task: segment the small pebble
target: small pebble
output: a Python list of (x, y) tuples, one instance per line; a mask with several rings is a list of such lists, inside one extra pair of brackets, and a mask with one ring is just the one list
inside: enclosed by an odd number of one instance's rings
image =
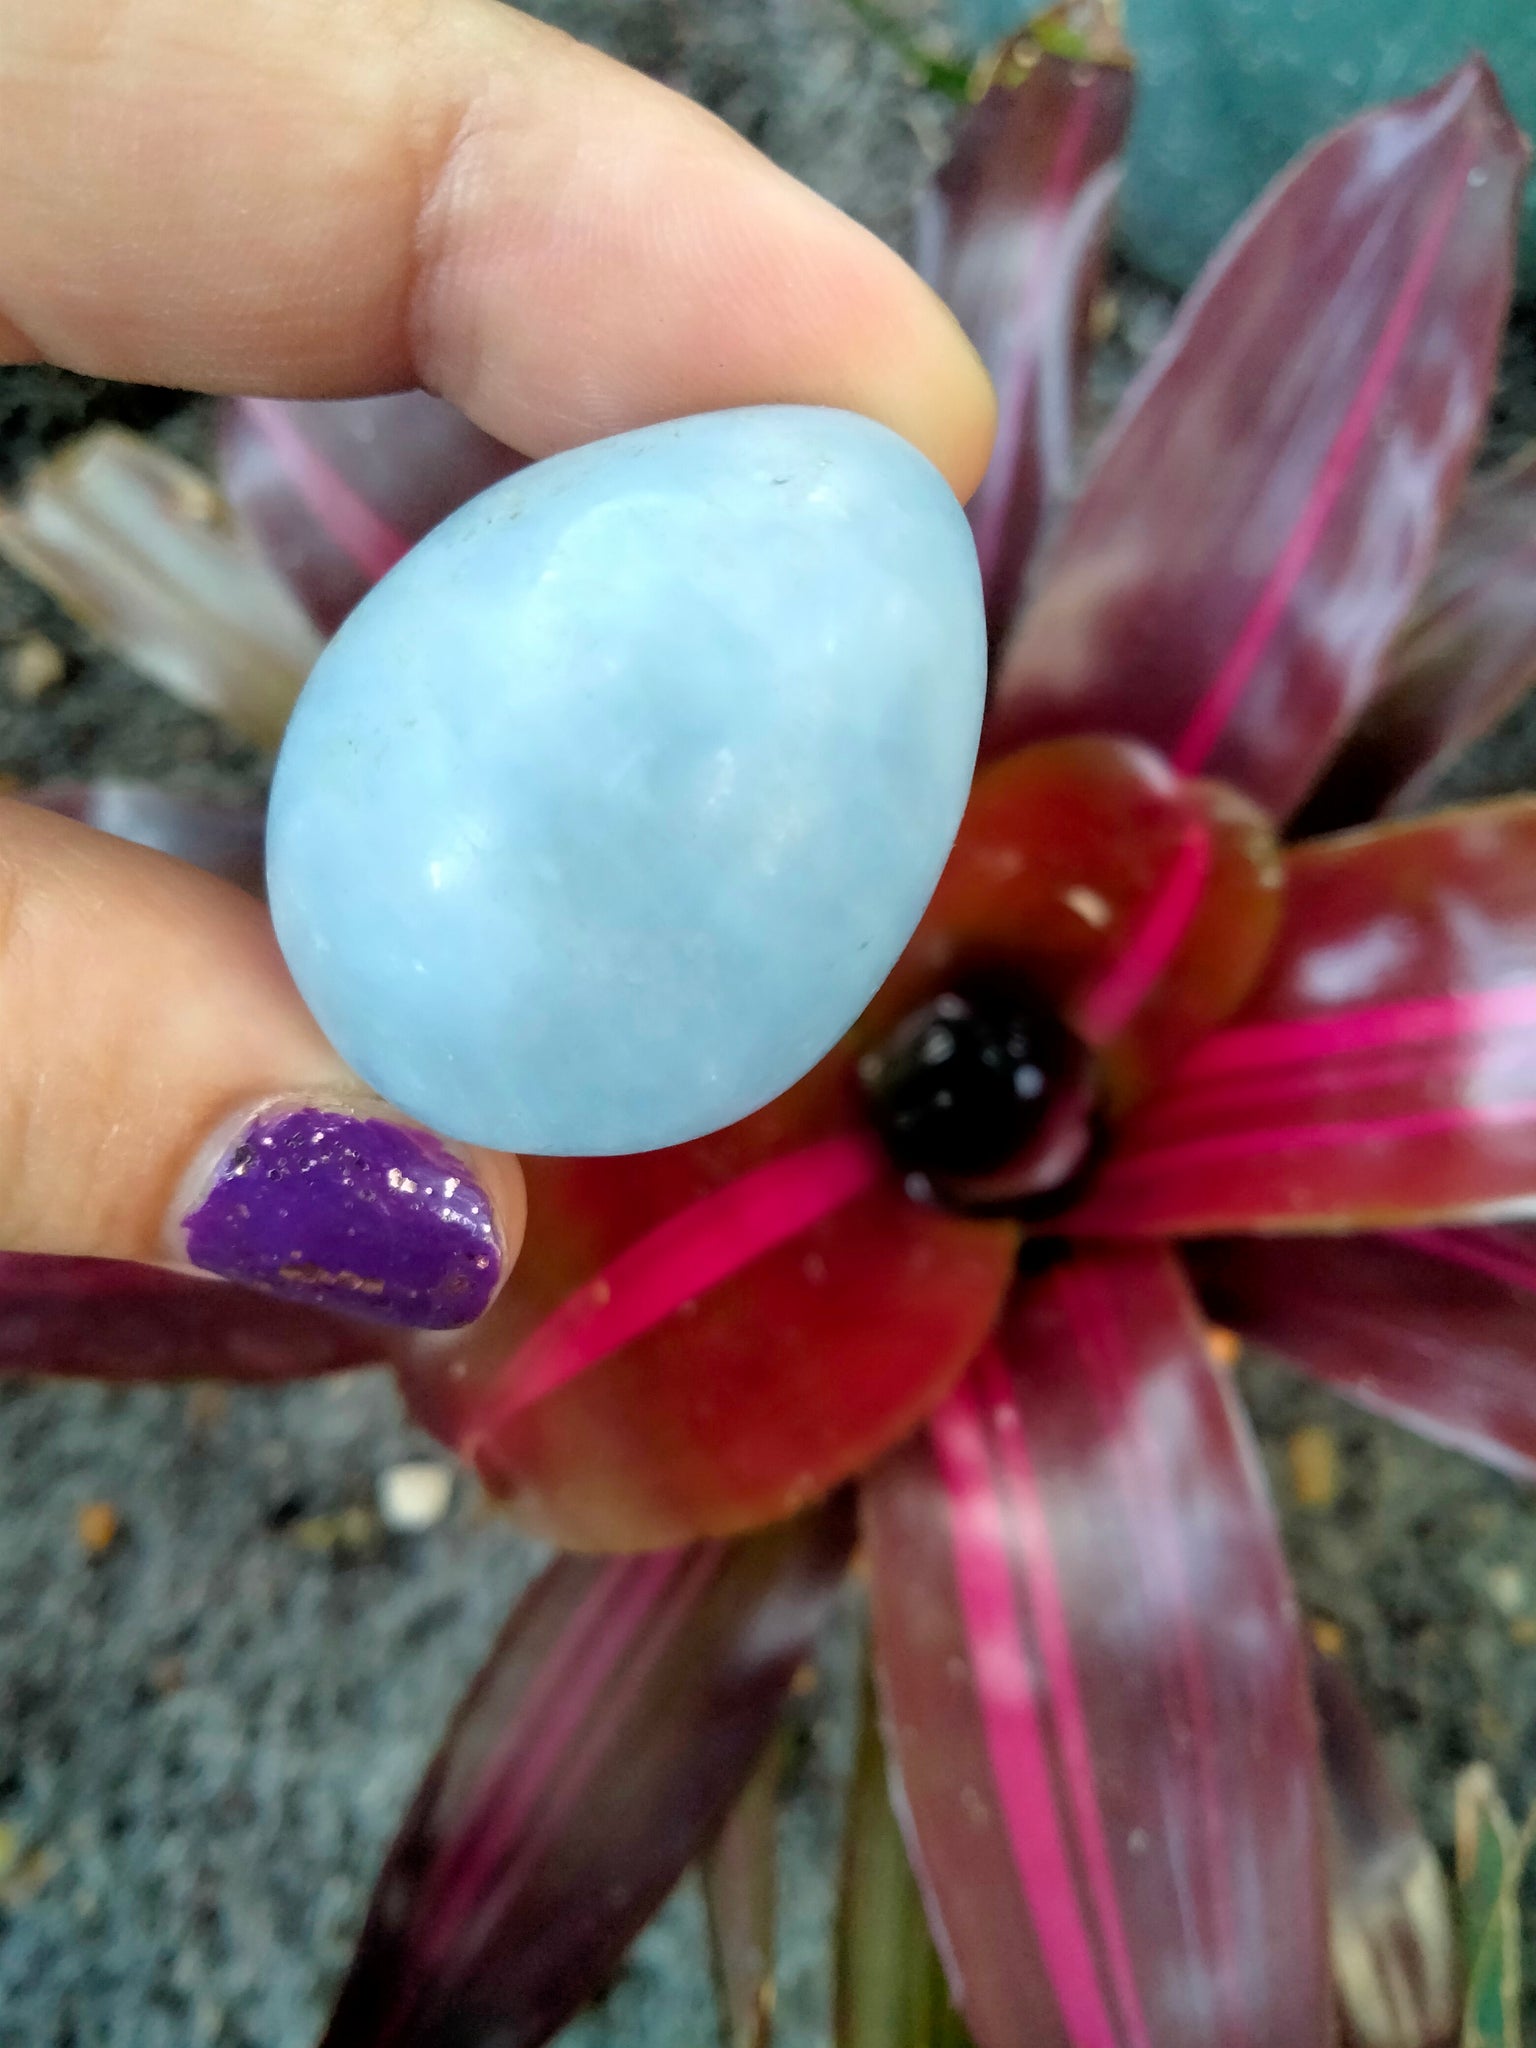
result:
[(1526, 1604), (1527, 1590), (1524, 1575), (1518, 1567), (1512, 1564), (1503, 1564), (1490, 1569), (1487, 1578), (1487, 1590), (1494, 1605), (1507, 1616), (1517, 1615)]
[(165, 496), (168, 507), (177, 515), (195, 525), (209, 526), (228, 516), (224, 501), (213, 483), (185, 465), (178, 464), (175, 476), (166, 483)]
[(1526, 1615), (1517, 1618), (1510, 1623), (1509, 1634), (1511, 1642), (1519, 1648), (1536, 1648), (1536, 1616)]
[(13, 1911), (27, 1905), (46, 1886), (62, 1867), (62, 1860), (56, 1851), (45, 1845), (20, 1854), (13, 1867), (0, 1877), (0, 1908)]
[(1089, 336), (1095, 346), (1103, 345), (1115, 334), (1121, 324), (1121, 309), (1119, 300), (1113, 292), (1103, 291), (1094, 298), (1089, 311)]
[(1491, 1749), (1502, 1748), (1510, 1739), (1510, 1725), (1507, 1715), (1489, 1701), (1484, 1700), (1479, 1703), (1475, 1717), (1481, 1743)]
[(1205, 1337), (1207, 1352), (1212, 1364), (1220, 1369), (1229, 1371), (1236, 1367), (1241, 1355), (1242, 1347), (1241, 1339), (1235, 1332), (1222, 1326), (1212, 1325), (1207, 1327)]
[(209, 1381), (196, 1383), (187, 1393), (185, 1407), (185, 1417), (189, 1428), (196, 1430), (212, 1430), (222, 1424), (228, 1416), (230, 1405), (230, 1393), (228, 1387), (221, 1383)]
[(1096, 930), (1104, 930), (1112, 920), (1113, 909), (1102, 895), (1084, 886), (1076, 885), (1063, 891), (1062, 902), (1082, 920)]
[(25, 703), (34, 702), (62, 681), (66, 672), (66, 660), (60, 649), (43, 634), (33, 633), (25, 636), (10, 649), (5, 661), (5, 681), (11, 695)]
[(420, 1534), (436, 1526), (446, 1516), (452, 1497), (454, 1476), (450, 1468), (434, 1461), (416, 1460), (396, 1464), (380, 1474), (377, 1485), (378, 1510), (385, 1527), (397, 1534)]
[(1310, 1624), (1310, 1633), (1314, 1646), (1323, 1657), (1336, 1658), (1343, 1654), (1345, 1646), (1345, 1635), (1341, 1626), (1335, 1621), (1322, 1617), (1314, 1617)]
[(154, 1691), (162, 1697), (171, 1695), (179, 1691), (185, 1686), (187, 1674), (185, 1661), (180, 1655), (170, 1655), (153, 1660), (149, 1667), (148, 1674), (149, 1682)]
[(314, 1554), (344, 1559), (366, 1557), (378, 1550), (383, 1532), (379, 1517), (371, 1507), (350, 1506), (331, 1513), (317, 1515), (294, 1521), (285, 1532), (299, 1548)]
[(1303, 1428), (1293, 1433), (1287, 1444), (1293, 1495), (1298, 1505), (1311, 1508), (1325, 1508), (1333, 1505), (1338, 1493), (1338, 1461), (1335, 1440), (1326, 1428), (1314, 1425)]
[(76, 1535), (81, 1548), (91, 1557), (101, 1556), (112, 1547), (120, 1532), (120, 1519), (112, 1504), (97, 1500), (80, 1507), (76, 1517)]

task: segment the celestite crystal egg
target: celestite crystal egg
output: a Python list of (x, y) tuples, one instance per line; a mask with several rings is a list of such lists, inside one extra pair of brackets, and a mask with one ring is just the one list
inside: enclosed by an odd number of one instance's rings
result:
[(692, 1138), (741, 1117), (788, 1087), (834, 1044), (880, 984), (919, 921), (962, 817), (977, 745), (987, 664), (977, 565), (965, 517), (941, 476), (900, 437), (860, 417), (817, 408), (772, 407), (686, 418), (557, 456), (495, 485), (422, 540), (349, 617), (305, 687), (276, 767), (268, 839), (269, 893), (279, 940), (302, 994), (342, 1055), (388, 1100), (452, 1137), (510, 1149), (573, 1155), (637, 1152)]

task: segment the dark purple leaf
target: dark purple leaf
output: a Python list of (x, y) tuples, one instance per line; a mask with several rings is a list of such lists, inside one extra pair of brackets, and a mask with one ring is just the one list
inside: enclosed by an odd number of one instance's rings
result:
[(1444, 545), (1413, 618), (1393, 654), (1385, 686), (1333, 765), (1299, 822), (1302, 830), (1333, 830), (1421, 804), (1438, 774), (1470, 743), (1491, 727), (1536, 680), (1536, 449), (1531, 449), (1494, 476), (1475, 481), (1448, 529)]
[(1459, 2018), (1455, 1937), (1449, 1888), (1438, 1857), (1393, 1784), (1364, 1708), (1342, 1668), (1334, 1660), (1313, 1656), (1313, 1688), (1327, 1788), (1331, 1942), (1336, 1992), (1351, 2048), (1450, 2048)]
[(219, 463), (226, 494), (320, 631), (330, 634), (363, 595), (412, 544), (462, 503), (523, 464), (524, 459), (483, 433), (453, 408), (421, 391), (339, 402), (233, 399), (223, 409)]
[(22, 1253), (0, 1253), (0, 1374), (52, 1375), (129, 1382), (216, 1378), (234, 1381), (279, 1382), (383, 1362), (391, 1345), (376, 1327), (317, 1309), (295, 1306), (219, 1281), (116, 1261)]
[(759, 1758), (787, 1690), (835, 1593), (852, 1541), (852, 1508), (847, 1499), (744, 1539), (619, 1559), (562, 1557), (521, 1601), (458, 1713), (388, 1856), (354, 1962), (324, 2040), (328, 2048), (534, 2048), (604, 1987), (632, 1938), (719, 1827)]
[(1525, 1224), (1332, 1238), (1235, 1239), (1186, 1247), (1203, 1297), (1212, 1314), (1360, 1404), (1527, 1481), (1536, 1480), (1536, 1228)]
[(953, 155), (924, 196), (918, 215), (918, 267), (947, 301), (981, 354), (998, 392), (999, 426), (989, 471), (968, 507), (981, 563), (990, 639), (995, 646), (1013, 621), (1035, 550), (1049, 516), (1063, 504), (1071, 485), (1075, 403), (1084, 359), (1088, 311), (1102, 266), (1108, 221), (1132, 99), (1132, 75), (1125, 66), (1086, 65), (1044, 55), (1020, 82), (997, 82), (961, 125)]
[(1310, 841), (1289, 853), (1283, 922), (1259, 986), (1233, 1021), (1202, 1040), (1116, 1133), (1113, 1151), (1068, 1226), (1084, 1235), (1218, 1236), (1232, 1231), (1407, 1227), (1523, 1216), (1536, 1208), (1536, 798), (1520, 797), (1405, 824)]
[(1482, 422), (1509, 296), (1515, 211), (1527, 153), (1485, 65), (1473, 61), (1424, 96), (1359, 118), (1302, 160), (1236, 229), (1124, 403), (1085, 488), (1042, 569), (1041, 594), (1002, 653), (990, 739), (998, 749), (1062, 732), (1104, 731), (1149, 739), (1182, 771), (1218, 775), (1283, 815), (1303, 797), (1376, 685), (1382, 661), (1431, 563), (1441, 516), (1458, 491)]
[(778, 1802), (784, 1762), (783, 1744), (773, 1739), (700, 1864), (720, 2033), (724, 2048), (767, 2048), (773, 2033), (778, 1870)]
[(103, 778), (90, 782), (52, 782), (19, 793), (23, 800), (130, 842), (163, 852), (231, 881), (257, 897), (264, 897), (264, 811), (259, 807), (216, 804), (185, 797), (153, 784), (114, 778)]
[(1330, 2031), (1319, 1761), (1297, 1617), (1254, 1447), (1231, 1388), (1208, 1360), (1203, 1328), (1174, 1261), (1162, 1250), (1131, 1249), (1072, 1259), (1021, 1284), (994, 1348), (936, 1415), (925, 1437), (878, 1468), (866, 1490), (878, 1662), (890, 1736), (911, 1810), (913, 1858), (966, 2017), (981, 2048), (1226, 2048), (1233, 2043), (1318, 2048)]

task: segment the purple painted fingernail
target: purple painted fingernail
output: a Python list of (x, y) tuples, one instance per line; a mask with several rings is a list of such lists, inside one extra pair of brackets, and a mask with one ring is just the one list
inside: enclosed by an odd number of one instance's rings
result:
[(473, 1321), (489, 1306), (502, 1271), (502, 1250), (489, 1197), (464, 1164), (429, 1134), (382, 1119), (284, 1105), (259, 1113), (218, 1161), (205, 1194), (181, 1220), (187, 1257), (199, 1268), (304, 1304), (334, 1308), (390, 1324), (427, 1329), (450, 1329)]

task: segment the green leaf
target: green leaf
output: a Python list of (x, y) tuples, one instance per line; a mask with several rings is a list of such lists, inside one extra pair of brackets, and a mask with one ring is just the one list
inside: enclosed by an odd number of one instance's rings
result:
[(971, 66), (927, 52), (903, 25), (874, 0), (844, 0), (844, 5), (876, 39), (883, 42), (894, 51), (906, 69), (926, 88), (963, 104), (970, 96)]
[(1522, 1953), (1519, 1893), (1536, 1826), (1536, 1813), (1517, 1831), (1487, 1765), (1471, 1765), (1457, 1780), (1455, 1796), (1456, 1877), (1460, 1896), (1462, 1939), (1468, 1982), (1461, 2048), (1520, 2048)]
[(858, 1744), (849, 1797), (836, 1934), (835, 2048), (972, 2048), (971, 2037), (953, 2006), (889, 1795), (886, 1757), (879, 1729), (872, 1679), (866, 1669)]

